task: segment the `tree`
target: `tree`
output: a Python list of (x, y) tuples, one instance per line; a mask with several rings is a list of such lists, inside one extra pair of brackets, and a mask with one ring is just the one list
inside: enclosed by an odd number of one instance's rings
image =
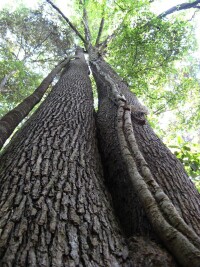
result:
[[(95, 41), (89, 27), (87, 9), (89, 10), (88, 2), (80, 2), (83, 12), (85, 34), (74, 25), (51, 1), (47, 0), (62, 16), (83, 42), (89, 55), (90, 66), (96, 82), (99, 96), (99, 105), (97, 115), (94, 115), (91, 84), (88, 75), (89, 71), (84, 59), (82, 48), (76, 48), (76, 58), (69, 62), (56, 85), (42, 104), (15, 136), (3, 152), (0, 159), (1, 219), (0, 255), (1, 263), (10, 266), (199, 266), (200, 258), (200, 247), (199, 230), (200, 216), (199, 210), (200, 202), (199, 195), (180, 163), (155, 134), (146, 120), (147, 110), (130, 90), (127, 85), (104, 59), (101, 54), (110, 39), (116, 37), (116, 32), (101, 42), (105, 12)], [(118, 4), (124, 12), (123, 2)], [(124, 24), (120, 24), (117, 30), (122, 29)], [(128, 18), (125, 13), (124, 21)], [(96, 117), (96, 130), (94, 117)]]
[[(63, 57), (67, 56), (67, 49), (72, 46), (72, 39), (71, 32), (68, 27), (62, 27), (62, 23), (56, 22), (56, 16), (49, 14), (44, 15), (44, 6), (42, 5), (36, 10), (30, 10), (27, 8), (22, 6), (13, 11), (6, 9), (1, 10), (0, 21), (1, 26), (0, 35), (0, 50), (1, 54), (0, 65), (1, 66), (0, 77), (2, 77), (0, 84), (0, 98), (2, 102), (5, 101), (12, 107), (21, 102), (21, 99), (29, 95), (39, 84), (42, 77), (41, 70), (45, 73), (49, 66), (52, 68), (53, 64), (63, 59)], [(1, 115), (5, 114), (11, 108), (9, 107), (4, 109), (0, 110)], [(47, 19), (51, 15), (51, 20)]]
[(11, 135), (15, 129), (24, 118), (25, 118), (38, 102), (40, 102), (45, 93), (55, 77), (67, 63), (68, 63), (69, 59), (65, 59), (60, 62), (49, 74), (42, 82), (39, 87), (35, 90), (33, 94), (32, 94), (26, 98), (17, 106), (5, 115), (0, 119), (0, 135), (1, 133), (0, 142), (0, 149), (1, 149), (5, 142)]

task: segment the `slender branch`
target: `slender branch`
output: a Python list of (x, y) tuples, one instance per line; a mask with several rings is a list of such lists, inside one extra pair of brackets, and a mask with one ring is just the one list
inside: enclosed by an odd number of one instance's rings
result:
[(104, 17), (102, 17), (100, 24), (100, 25), (99, 29), (98, 34), (95, 45), (96, 47), (98, 45), (101, 37), (104, 25)]
[(120, 29), (123, 24), (124, 20), (125, 21), (127, 14), (132, 10), (128, 10), (124, 16), (123, 20), (122, 21), (117, 27), (112, 34), (107, 37), (103, 42), (98, 45), (100, 48), (101, 46), (101, 50), (105, 49), (110, 41), (115, 38)]
[(1, 149), (7, 139), (10, 137), (14, 130), (17, 126), (29, 113), (37, 103), (39, 103), (49, 86), (52, 82), (55, 77), (61, 70), (61, 69), (67, 65), (72, 57), (68, 57), (61, 61), (49, 74), (32, 94), (23, 100), (20, 104), (3, 116), (0, 120), (0, 149)]
[(20, 44), (19, 49), (17, 55), (16, 56), (17, 61), (22, 47), (22, 35), (21, 33)]
[(115, 0), (114, 2), (124, 13), (125, 9), (120, 6)]
[(133, 61), (133, 65), (135, 65), (137, 56), (138, 56), (138, 43), (136, 43), (136, 47), (134, 56)]
[(81, 34), (71, 22), (62, 12), (55, 4), (53, 4), (51, 0), (45, 0), (59, 13), (68, 24), (71, 28), (76, 34), (84, 43), (85, 45), (86, 41), (82, 35)]
[(85, 7), (83, 9), (83, 22), (85, 34), (85, 38), (86, 42), (85, 41), (86, 46), (90, 46), (91, 44), (91, 35), (89, 27), (88, 18), (87, 11)]
[(49, 58), (45, 58), (43, 59), (39, 59), (29, 60), (28, 62), (32, 63), (43, 62), (41, 63), (46, 63), (47, 61), (50, 62), (54, 62), (55, 64), (56, 60), (55, 59)]
[(170, 14), (174, 13), (175, 12), (188, 9), (193, 8), (200, 8), (200, 6), (197, 5), (200, 4), (200, 0), (197, 0), (191, 3), (183, 3), (179, 5), (177, 5), (160, 14), (158, 17), (159, 18), (163, 18)]
[(102, 49), (107, 47), (108, 43), (113, 39), (115, 38), (119, 29), (119, 26), (113, 33), (106, 38), (103, 42), (99, 44), (99, 47), (103, 48)]
[[(195, 11), (192, 16), (188, 21), (192, 21), (197, 13), (198, 11), (199, 13), (199, 10), (195, 10)], [(199, 9), (200, 9), (200, 7), (195, 7)]]
[(155, 114), (156, 116), (161, 114), (165, 112), (169, 112), (177, 109), (176, 107), (169, 109), (165, 109), (164, 105), (163, 108), (162, 106), (159, 112), (159, 108), (157, 111), (153, 112), (154, 116)]

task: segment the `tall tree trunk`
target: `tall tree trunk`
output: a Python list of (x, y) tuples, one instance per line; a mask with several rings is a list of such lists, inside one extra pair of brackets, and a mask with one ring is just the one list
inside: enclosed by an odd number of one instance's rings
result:
[[(199, 194), (185, 172), (183, 167), (179, 161), (165, 146), (152, 130), (145, 118), (146, 109), (138, 101), (134, 94), (130, 92), (127, 86), (105, 61), (101, 58), (95, 60), (91, 59), (91, 65), (97, 85), (99, 96), (99, 105), (97, 117), (97, 124), (100, 143), (100, 150), (103, 156), (104, 169), (106, 180), (112, 196), (116, 214), (117, 214), (125, 234), (129, 237), (137, 235), (156, 239), (158, 243), (162, 240), (178, 261), (183, 266), (199, 266), (200, 259), (199, 240), (198, 236), (200, 233), (200, 201)], [(125, 135), (129, 135), (132, 127), (132, 135), (136, 140), (130, 144), (126, 143), (122, 149), (119, 131), (119, 120), (123, 121), (121, 128)], [(143, 187), (137, 185), (139, 179), (146, 174), (144, 172), (145, 167), (152, 179), (146, 180), (145, 186), (145, 190), (149, 190), (149, 194), (146, 199), (142, 193)], [(126, 125), (127, 116), (123, 109), (131, 111), (132, 119), (131, 126), (127, 130)], [(117, 95), (121, 98), (121, 103), (125, 103), (122, 109), (123, 114), (122, 119), (120, 119)], [(155, 217), (157, 213), (153, 214), (149, 211), (155, 203), (158, 212), (162, 215), (162, 218)], [(194, 238), (191, 242), (189, 241), (184, 254), (182, 244), (186, 244), (186, 239), (190, 239), (190, 233)], [(174, 227), (170, 235), (165, 229), (164, 225), (169, 228)], [(170, 243), (173, 239), (179, 240), (179, 245)], [(135, 148), (130, 152), (128, 146)], [(133, 157), (133, 162), (134, 168), (130, 166)], [(189, 253), (189, 247), (193, 248)], [(132, 174), (137, 179), (133, 179)]]
[(19, 124), (29, 113), (34, 107), (37, 103), (39, 103), (55, 77), (61, 70), (69, 61), (71, 59), (65, 59), (58, 64), (48, 75), (31, 95), (24, 99), (20, 104), (3, 116), (0, 120), (0, 149), (1, 149), (5, 142), (12, 134), (15, 129)]
[(101, 165), (96, 143), (93, 104), (91, 85), (88, 76), (88, 68), (83, 57), (83, 52), (76, 53), (80, 57), (70, 62), (59, 81), (39, 108), (12, 140), (0, 158), (0, 227), (1, 231), (0, 240), (0, 266), (56, 266), (132, 266), (128, 257), (128, 251), (124, 239), (119, 230), (110, 203), (109, 196), (103, 184)]

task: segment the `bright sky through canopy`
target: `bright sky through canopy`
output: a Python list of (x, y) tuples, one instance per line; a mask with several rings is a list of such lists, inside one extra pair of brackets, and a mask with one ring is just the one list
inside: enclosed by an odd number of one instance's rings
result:
[(159, 14), (169, 9), (169, 8), (187, 1), (181, 0), (161, 0), (159, 1), (160, 0), (153, 2), (152, 5), (152, 11), (157, 14)]
[[(167, 0), (163, 0), (159, 1), (155, 1), (156, 3), (153, 4), (153, 8), (155, 13), (160, 13), (168, 9), (173, 6), (185, 2), (182, 0), (171, 0), (165, 1)], [(24, 3), (24, 5), (30, 8), (33, 8), (37, 6), (38, 1), (36, 0), (32, 1), (28, 0), (1, 0), (0, 3), (0, 9), (1, 9), (7, 6), (11, 6), (14, 8), (18, 5), (22, 3)], [(61, 0), (56, 0), (56, 4), (62, 9), (63, 13), (65, 13), (66, 5), (65, 1)], [(68, 4), (72, 3), (70, 2), (72, 1), (68, 0)], [(158, 3), (159, 2), (159, 5)]]

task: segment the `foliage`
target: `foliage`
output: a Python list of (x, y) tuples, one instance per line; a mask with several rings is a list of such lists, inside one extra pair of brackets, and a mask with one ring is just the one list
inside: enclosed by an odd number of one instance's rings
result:
[[(164, 140), (169, 145), (176, 141), (177, 137), (177, 133), (192, 140), (192, 136), (197, 136), (200, 116), (200, 97), (199, 93), (200, 81), (197, 75), (199, 67), (199, 60), (192, 55), (197, 48), (197, 45), (192, 21), (185, 20), (182, 12), (180, 16), (176, 14), (169, 19), (161, 20), (150, 11), (149, 1), (111, 1), (105, 6), (106, 1), (85, 1), (85, 7), (87, 8), (90, 28), (92, 29), (92, 39), (93, 45), (98, 32), (101, 18), (105, 17), (104, 35), (102, 35), (101, 42), (105, 39), (108, 34), (114, 34), (112, 41), (107, 48), (107, 52), (106, 57), (109, 62), (130, 86), (133, 92), (148, 106), (150, 113), (148, 118), (153, 127)], [(195, 149), (195, 145), (191, 145), (191, 149), (187, 151), (183, 150), (191, 144), (187, 141), (186, 144), (178, 147), (176, 153), (180, 160), (184, 159), (183, 163), (189, 175), (193, 178), (199, 175), (198, 171), (193, 170), (200, 165), (199, 159), (199, 155)]]
[(26, 67), (22, 61), (2, 60), (0, 62), (0, 77), (4, 77), (5, 75), (9, 73), (13, 70), (17, 70), (16, 71), (7, 82), (6, 87), (4, 91), (0, 92), (0, 116), (4, 115), (7, 112), (12, 108), (22, 101), (22, 99), (29, 95), (36, 89), (39, 84), (41, 80), (42, 76), (30, 70), (30, 68)]
[[(166, 21), (162, 21), (154, 17), (149, 23), (144, 13), (144, 18), (140, 18), (138, 22), (134, 21), (134, 26), (132, 20), (125, 21), (121, 27), (120, 33), (116, 37), (109, 47), (109, 59), (112, 65), (116, 68), (119, 73), (129, 84), (134, 92), (138, 95), (150, 99), (164, 99), (165, 101), (157, 106), (158, 108), (167, 103), (176, 95), (169, 91), (171, 90), (161, 91), (161, 87), (166, 86), (166, 83), (172, 82), (178, 74), (173, 63), (182, 57), (191, 46), (191, 42), (187, 42), (191, 37), (191, 28), (183, 21), (176, 21), (173, 23)], [(152, 107), (152, 102), (154, 101), (149, 100), (150, 107)]]
[(40, 6), (38, 10), (30, 10), (22, 6), (21, 6), (14, 11), (11, 11), (7, 9), (2, 10), (0, 14), (0, 22), (1, 26), (0, 31), (0, 82), (6, 77), (10, 75), (5, 84), (5, 88), (1, 88), (0, 93), (0, 116), (1, 116), (12, 108), (24, 98), (32, 93), (38, 86), (43, 76), (46, 76), (50, 68), (68, 53), (69, 46), (71, 48), (73, 41), (73, 35), (67, 26), (54, 15), (54, 17), (44, 6)]
[(200, 189), (200, 167), (199, 169), (200, 163), (200, 144), (197, 144), (189, 142), (184, 141), (180, 136), (178, 136), (176, 145), (169, 145), (169, 147), (180, 161), (181, 161), (190, 177), (194, 179), (193, 180), (195, 183), (199, 191)]
[(199, 192), (200, 192), (200, 176), (193, 178), (193, 182), (194, 182), (196, 187)]
[[(196, 39), (194, 35), (194, 29), (192, 21), (183, 20), (183, 16), (176, 15), (170, 19), (161, 20), (157, 17), (146, 7), (142, 7), (138, 13), (129, 12), (121, 25), (114, 39), (109, 45), (107, 59), (111, 64), (129, 85), (131, 89), (149, 109), (149, 120), (153, 127), (161, 137), (166, 137), (166, 131), (172, 140), (176, 137), (176, 131), (181, 132), (182, 135), (191, 133), (192, 134), (197, 133), (199, 125), (200, 113), (200, 94), (199, 96), (200, 81), (198, 77), (199, 67), (199, 59), (193, 56), (194, 52), (197, 48)], [(169, 124), (163, 128), (163, 120), (166, 124), (167, 119)]]
[(47, 59), (56, 57), (56, 61), (57, 60), (65, 55), (68, 48), (71, 47), (73, 40), (71, 37), (71, 31), (68, 27), (64, 26), (59, 19), (56, 23), (54, 18), (52, 14), (48, 14), (48, 10), (45, 10), (42, 5), (38, 10), (30, 10), (26, 8), (21, 8), (17, 9), (13, 12), (8, 11), (10, 10), (5, 9), (1, 12), (0, 21), (2, 26), (0, 32), (2, 40), (1, 42), (1, 46), (6, 45), (16, 58), (20, 60), (24, 60), (31, 57), (31, 62)]

